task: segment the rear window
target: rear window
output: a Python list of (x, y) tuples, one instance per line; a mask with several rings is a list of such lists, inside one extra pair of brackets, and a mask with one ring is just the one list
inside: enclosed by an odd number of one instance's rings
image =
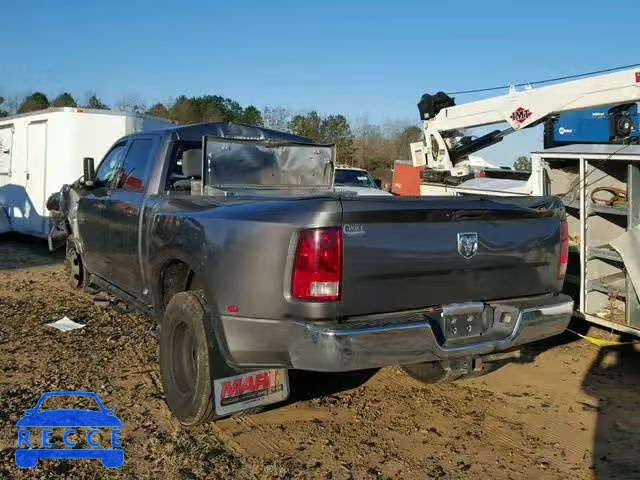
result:
[(256, 140), (234, 140), (207, 136), (205, 160), (205, 184), (218, 188), (235, 187), (273, 188), (282, 187), (330, 187), (333, 170), (333, 146), (302, 144)]

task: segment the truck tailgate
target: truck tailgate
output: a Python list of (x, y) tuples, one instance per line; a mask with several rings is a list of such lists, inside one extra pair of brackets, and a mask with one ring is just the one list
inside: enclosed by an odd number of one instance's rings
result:
[(397, 311), (453, 303), (523, 297), (559, 291), (562, 287), (558, 276), (560, 241), (560, 223), (565, 218), (561, 202), (556, 197), (527, 197), (492, 199), (471, 197), (389, 198), (359, 197), (342, 199), (343, 213), (343, 270), (341, 316), (348, 316)]

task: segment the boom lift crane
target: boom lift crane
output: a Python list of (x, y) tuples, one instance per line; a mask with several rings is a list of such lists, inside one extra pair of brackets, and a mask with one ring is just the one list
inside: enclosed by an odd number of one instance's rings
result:
[[(423, 125), (425, 141), (411, 143), (413, 165), (438, 170), (451, 170), (468, 158), (469, 154), (499, 142), (507, 135), (539, 124), (556, 114), (589, 108), (640, 101), (640, 69), (629, 69), (610, 73), (538, 88), (528, 85), (521, 91), (512, 86), (507, 94), (477, 101), (456, 105), (455, 100), (445, 93), (439, 92), (434, 95), (423, 94), (418, 106)], [(471, 138), (460, 133), (465, 129), (503, 123), (510, 125), (506, 129), (493, 131), (478, 138)]]
[[(577, 310), (586, 320), (618, 331), (640, 336), (640, 241), (640, 145), (629, 145), (637, 133), (634, 125), (628, 126), (624, 122), (615, 129), (616, 140), (626, 144), (622, 146), (610, 144), (608, 128), (605, 144), (569, 145), (543, 150), (532, 155), (532, 173), (527, 182), (493, 178), (467, 180), (452, 187), (427, 180), (421, 186), (421, 194), (454, 194), (511, 195), (552, 194), (561, 196), (566, 207), (570, 238), (569, 263), (565, 286), (580, 300), (576, 302)], [(447, 94), (424, 95), (418, 105), (424, 128), (425, 141), (411, 144), (413, 164), (435, 170), (433, 178), (441, 177), (443, 172), (453, 176), (468, 173), (468, 155), (502, 140), (507, 135), (542, 123), (564, 113), (609, 106), (608, 113), (621, 111), (640, 100), (640, 68), (617, 71), (539, 88), (525, 87), (522, 91), (510, 86), (508, 94), (459, 105)], [(476, 138), (464, 136), (464, 129), (507, 122), (508, 127)], [(625, 116), (610, 116), (611, 120), (628, 120)], [(609, 193), (601, 198), (602, 191)]]

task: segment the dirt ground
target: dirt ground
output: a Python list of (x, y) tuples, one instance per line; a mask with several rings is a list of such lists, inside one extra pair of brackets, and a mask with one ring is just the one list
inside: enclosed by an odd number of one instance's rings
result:
[[(49, 254), (43, 241), (0, 237), (0, 478), (157, 478), (170, 479), (229, 478), (330, 479), (392, 478), (409, 479), (640, 479), (640, 349), (636, 345), (601, 349), (570, 334), (530, 347), (535, 360), (511, 364), (487, 376), (452, 384), (421, 385), (396, 368), (339, 375), (293, 373), (293, 396), (287, 404), (253, 416), (234, 418), (194, 428), (183, 427), (171, 416), (165, 404), (159, 377), (157, 343), (148, 333), (149, 319), (94, 304), (93, 296), (68, 288), (60, 256)], [(95, 391), (107, 408), (113, 408), (124, 425), (121, 436), (126, 459), (122, 469), (105, 469), (98, 460), (41, 460), (33, 470), (18, 469), (14, 462), (17, 434), (16, 423), (25, 408), (32, 408), (43, 392), (58, 390)], [(66, 316), (87, 326), (65, 334), (44, 325)], [(592, 335), (609, 338), (608, 333), (592, 329)]]

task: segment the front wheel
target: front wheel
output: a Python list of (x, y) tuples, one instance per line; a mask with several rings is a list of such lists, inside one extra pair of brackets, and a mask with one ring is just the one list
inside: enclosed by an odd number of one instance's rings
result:
[(76, 247), (72, 242), (68, 240), (67, 243), (65, 263), (65, 268), (69, 281), (70, 285), (74, 288), (78, 289), (82, 288), (86, 285), (87, 273), (84, 266), (81, 255), (77, 251)]

